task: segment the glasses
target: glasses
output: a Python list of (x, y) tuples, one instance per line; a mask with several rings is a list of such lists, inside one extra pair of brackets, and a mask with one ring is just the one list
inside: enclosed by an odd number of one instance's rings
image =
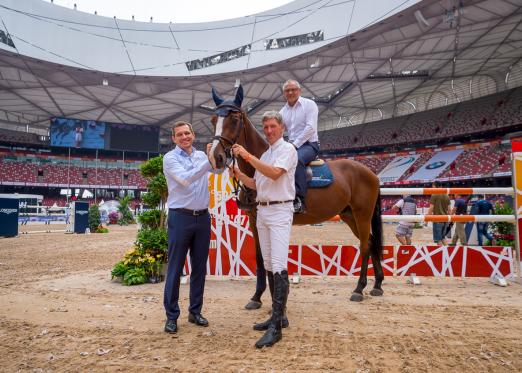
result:
[(284, 89), (284, 91), (285, 93), (294, 92), (299, 90), (299, 88), (286, 88), (288, 89)]

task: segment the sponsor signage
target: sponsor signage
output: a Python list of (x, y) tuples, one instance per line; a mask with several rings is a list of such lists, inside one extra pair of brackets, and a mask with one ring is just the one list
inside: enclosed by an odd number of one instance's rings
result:
[(5, 237), (13, 237), (18, 235), (18, 227), (19, 205), (19, 199), (15, 198), (0, 198), (0, 236)]

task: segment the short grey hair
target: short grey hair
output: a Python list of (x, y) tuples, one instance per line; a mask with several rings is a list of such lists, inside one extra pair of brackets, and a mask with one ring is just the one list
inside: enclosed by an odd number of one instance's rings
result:
[(296, 85), (298, 89), (301, 89), (301, 87), (298, 81), (291, 79), (290, 79), (286, 81), (285, 82), (283, 85), (283, 91), (289, 84), (293, 84)]
[(263, 113), (262, 118), (262, 120), (263, 124), (266, 120), (275, 119), (279, 124), (283, 125), (283, 121), (282, 116), (279, 112), (274, 110), (270, 110)]

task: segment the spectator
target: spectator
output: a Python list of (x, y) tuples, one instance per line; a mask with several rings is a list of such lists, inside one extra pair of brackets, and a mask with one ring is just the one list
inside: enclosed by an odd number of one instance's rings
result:
[[(448, 194), (435, 194), (431, 196), (430, 205), (428, 215), (448, 215), (449, 213), (450, 200)], [(433, 222), (433, 239), (436, 244), (446, 246), (445, 235), (447, 224), (448, 223), (438, 222)], [(432, 186), (436, 188), (440, 186), (437, 182), (433, 182)]]
[[(465, 227), (466, 223), (460, 222), (455, 223), (455, 230), (453, 238), (450, 245), (455, 246), (460, 238), (461, 245), (467, 245), (467, 239), (465, 231)], [(452, 214), (457, 215), (467, 215), (467, 200), (462, 197), (464, 196), (456, 194), (455, 198), (455, 202), (454, 206), (452, 210)]]
[[(478, 243), (481, 247), (483, 243), (482, 236), (485, 236), (489, 241), (491, 245), (494, 245), (494, 239), (488, 231), (489, 223), (487, 222), (477, 222), (477, 227)], [(491, 203), (485, 199), (485, 195), (481, 195), (476, 203), (477, 205), (477, 215), (489, 215), (493, 214), (493, 207)]]
[[(396, 229), (396, 237), (401, 244), (406, 245), (411, 245), (411, 240), (413, 229), (414, 223), (410, 222), (400, 221)], [(397, 211), (402, 215), (416, 215), (416, 204), (414, 199), (410, 195), (406, 195), (395, 204), (392, 208)]]

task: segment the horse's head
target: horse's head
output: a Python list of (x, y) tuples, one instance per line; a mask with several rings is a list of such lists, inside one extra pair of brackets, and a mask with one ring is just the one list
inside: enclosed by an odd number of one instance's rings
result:
[(243, 113), (241, 109), (241, 105), (243, 100), (243, 89), (241, 85), (237, 89), (234, 100), (223, 100), (213, 87), (212, 94), (216, 107), (214, 114), (211, 121), (214, 127), (214, 136), (211, 150), (209, 154), (209, 159), (212, 165), (216, 169), (223, 169), (232, 159), (231, 146), (238, 142), (241, 134), (244, 130), (244, 122)]

